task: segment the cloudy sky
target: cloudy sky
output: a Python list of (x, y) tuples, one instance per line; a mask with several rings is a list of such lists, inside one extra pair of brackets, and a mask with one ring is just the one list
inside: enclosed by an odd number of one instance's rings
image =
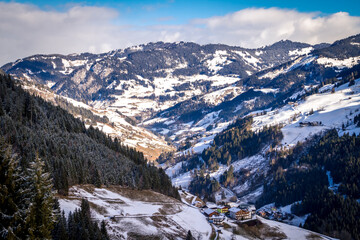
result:
[(56, 53), (65, 54), (85, 52), (91, 52), (98, 53), (145, 43), (159, 41), (171, 42), (178, 41), (193, 41), (201, 44), (212, 43), (221, 43), (253, 48), (271, 44), (282, 39), (287, 39), (314, 44), (324, 42), (330, 42), (352, 35), (360, 33), (360, 4), (355, 0), (329, 1), (254, 0), (243, 1), (211, 0), (192, 0), (134, 1), (114, 0), (74, 1), (54, 0), (20, 1), (0, 1), (0, 66), (8, 62), (35, 54), (45, 54)]

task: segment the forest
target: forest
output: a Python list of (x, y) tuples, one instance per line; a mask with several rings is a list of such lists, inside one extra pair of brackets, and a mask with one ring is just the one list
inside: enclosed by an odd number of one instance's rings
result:
[(173, 187), (170, 180), (163, 170), (148, 164), (142, 153), (123, 145), (117, 139), (113, 139), (93, 127), (86, 128), (83, 122), (75, 118), (61, 107), (52, 105), (41, 98), (32, 95), (22, 89), (19, 83), (8, 75), (0, 75), (0, 220), (0, 239), (108, 239), (107, 233), (103, 223), (100, 227), (90, 219), (88, 206), (83, 204), (81, 209), (69, 215), (66, 222), (58, 207), (54, 193), (67, 195), (69, 187), (73, 185), (89, 183), (99, 187), (103, 185), (117, 185), (139, 189), (150, 189), (179, 199), (177, 189)]
[(280, 126), (266, 126), (257, 132), (252, 132), (251, 127), (254, 119), (250, 116), (248, 117), (238, 119), (235, 123), (229, 126), (226, 130), (219, 134), (214, 138), (214, 142), (212, 146), (202, 152), (202, 157), (209, 167), (210, 170), (217, 170), (219, 163), (230, 165), (232, 161), (244, 158), (248, 156), (252, 156), (258, 152), (264, 147), (269, 144), (275, 145), (280, 142), (283, 137)]
[[(292, 210), (295, 214), (302, 215), (310, 213), (303, 227), (335, 237), (344, 238), (347, 236), (354, 239), (360, 239), (360, 203), (357, 201), (360, 197), (360, 136), (346, 134), (339, 136), (337, 130), (330, 130), (324, 135), (317, 138), (317, 143), (308, 147), (298, 144), (289, 156), (283, 159), (279, 153), (275, 165), (277, 169), (273, 168), (273, 180), (269, 183), (264, 185), (264, 191), (257, 203), (257, 207), (274, 201), (277, 206), (284, 206), (298, 201), (302, 202), (294, 205)], [(329, 177), (331, 177), (336, 187), (329, 188)]]
[(70, 185), (90, 183), (99, 186), (103, 184), (115, 184), (142, 189), (151, 189), (177, 198), (177, 190), (173, 188), (170, 180), (163, 170), (149, 165), (141, 152), (123, 145), (115, 138), (114, 140), (99, 130), (92, 127), (86, 128), (83, 122), (58, 106), (54, 106), (41, 98), (31, 95), (22, 89), (20, 85), (9, 76), (3, 75), (0, 79), (0, 133), (21, 158), (20, 165), (25, 169), (37, 153), (44, 161), (46, 170), (52, 174), (54, 188), (65, 196)]

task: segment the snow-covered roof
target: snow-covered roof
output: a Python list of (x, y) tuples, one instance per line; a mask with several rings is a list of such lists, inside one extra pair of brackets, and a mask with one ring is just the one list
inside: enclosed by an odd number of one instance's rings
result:
[(218, 205), (217, 208), (220, 209), (225, 208), (225, 206), (223, 205)]
[(215, 212), (213, 209), (210, 209), (208, 208), (204, 210), (204, 213), (208, 215), (209, 215)]
[(235, 207), (233, 207), (229, 209), (229, 212), (234, 212), (235, 213), (239, 211), (240, 211), (240, 209)]

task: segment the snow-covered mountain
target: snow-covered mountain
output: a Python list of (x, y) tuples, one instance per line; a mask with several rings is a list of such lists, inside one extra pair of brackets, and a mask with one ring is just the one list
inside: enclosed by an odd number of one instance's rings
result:
[[(307, 44), (297, 43), (289, 41), (282, 41), (269, 46), (257, 49), (247, 49), (222, 45), (206, 45), (202, 46), (194, 43), (166, 43), (160, 42), (147, 44), (121, 50), (117, 50), (102, 54), (92, 54), (88, 53), (67, 55), (37, 55), (18, 60), (2, 67), (6, 72), (18, 77), (22, 77), (48, 86), (58, 94), (85, 102), (97, 108), (109, 108), (116, 109), (128, 116), (132, 116), (142, 120), (151, 116), (156, 112), (166, 109), (182, 101), (226, 87), (259, 71), (281, 64), (311, 51), (315, 48)], [(233, 92), (223, 92), (217, 100), (205, 99), (208, 104), (218, 104), (221, 100), (235, 96), (240, 90)]]
[[(2, 67), (6, 72), (18, 78), (35, 83), (45, 85), (55, 94), (66, 99), (91, 111), (96, 115), (105, 116), (110, 119), (110, 124), (97, 123), (96, 126), (112, 136), (117, 137), (127, 144), (145, 152), (146, 157), (153, 160), (157, 158), (161, 152), (173, 149), (162, 139), (145, 130), (135, 127), (136, 123), (146, 120), (155, 123), (159, 112), (182, 106), (189, 101), (204, 109), (232, 99), (244, 92), (246, 88), (236, 83), (254, 73), (281, 64), (317, 48), (326, 46), (316, 46), (288, 41), (282, 41), (269, 46), (257, 49), (247, 49), (222, 45), (206, 45), (202, 46), (194, 43), (151, 43), (121, 50), (117, 50), (102, 54), (92, 54), (88, 53), (67, 55), (36, 55), (7, 64)], [(141, 125), (155, 131), (164, 136), (171, 130), (155, 128), (147, 123)], [(161, 121), (169, 124), (176, 121), (172, 120), (187, 112), (190, 108), (186, 107), (185, 111), (177, 112), (167, 121)], [(180, 119), (186, 120), (186, 115)]]
[[(335, 128), (340, 136), (346, 133), (360, 133), (360, 128), (354, 117), (360, 110), (360, 34), (333, 43), (313, 46), (306, 44), (283, 41), (258, 49), (247, 49), (222, 45), (206, 45), (202, 46), (192, 43), (151, 43), (122, 50), (117, 50), (102, 54), (44, 55), (31, 56), (2, 66), (6, 72), (22, 80), (26, 88), (56, 103), (54, 99), (59, 98), (89, 111), (100, 118), (107, 118), (107, 121), (99, 120), (92, 124), (115, 137), (120, 137), (121, 141), (147, 153), (147, 157), (154, 160), (160, 153), (173, 150), (172, 144), (177, 150), (171, 154), (159, 157), (159, 162), (175, 185), (187, 188), (197, 176), (195, 172), (200, 171), (219, 184), (231, 169), (235, 179), (232, 184), (220, 186), (214, 195), (215, 200), (229, 200), (235, 196), (246, 202), (254, 202), (263, 192), (264, 183), (271, 181), (272, 154), (278, 150), (285, 152), (292, 149), (299, 142), (305, 142), (327, 130)], [(283, 136), (280, 142), (262, 144), (257, 152), (245, 156), (233, 155), (228, 164), (220, 163), (215, 170), (205, 163), (202, 153), (209, 147), (222, 149), (223, 145), (214, 146), (214, 138), (224, 133), (238, 119), (246, 116), (252, 116), (251, 130), (256, 134), (268, 126), (278, 125)], [(79, 114), (86, 121), (93, 121)], [(218, 158), (225, 158), (219, 151)], [(47, 85), (41, 88), (36, 84)]]
[(263, 110), (282, 105), (299, 96), (308, 89), (319, 84), (325, 79), (337, 76), (340, 72), (357, 64), (360, 60), (360, 36), (358, 35), (333, 43), (311, 46), (307, 44), (283, 41), (257, 49), (247, 49), (222, 45), (200, 45), (193, 43), (151, 43), (121, 50), (117, 50), (102, 54), (92, 54), (88, 53), (67, 55), (36, 55), (7, 64), (2, 67), (9, 74), (28, 81), (48, 86), (54, 94), (92, 111), (95, 115), (104, 116), (110, 119), (110, 124), (96, 123), (97, 127), (113, 136), (117, 136), (125, 143), (145, 152), (148, 158), (154, 159), (163, 151), (168, 151), (172, 148), (160, 138), (135, 125), (139, 124), (163, 136), (177, 147), (190, 139), (193, 145), (192, 149), (199, 154), (210, 144), (215, 135), (223, 130), (236, 118), (257, 110)]

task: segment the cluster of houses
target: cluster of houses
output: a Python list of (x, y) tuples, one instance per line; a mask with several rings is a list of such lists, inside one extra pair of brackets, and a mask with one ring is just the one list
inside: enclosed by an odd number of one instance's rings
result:
[(250, 220), (254, 217), (256, 213), (256, 209), (254, 205), (246, 204), (242, 204), (231, 203), (223, 205), (219, 205), (214, 208), (204, 208), (203, 213), (207, 218), (210, 223), (215, 223), (213, 224), (221, 225), (227, 216), (228, 217), (237, 221), (245, 221)]
[(264, 218), (272, 220), (283, 221), (287, 219), (291, 219), (293, 218), (292, 214), (287, 213), (282, 211), (274, 206), (267, 206), (269, 207), (264, 207), (258, 210), (257, 213), (259, 215), (263, 217)]

